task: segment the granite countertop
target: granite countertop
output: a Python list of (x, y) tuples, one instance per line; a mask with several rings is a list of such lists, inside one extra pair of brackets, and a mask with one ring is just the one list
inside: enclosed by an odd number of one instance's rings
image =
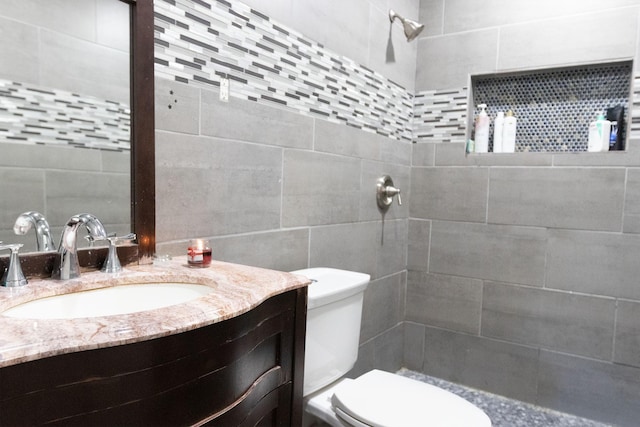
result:
[(0, 367), (7, 366), (60, 354), (137, 342), (191, 330), (237, 316), (250, 310), (270, 297), (308, 285), (310, 281), (305, 277), (277, 271), (216, 261), (207, 268), (188, 268), (185, 255), (157, 265), (127, 266), (119, 274), (107, 274), (96, 271), (82, 273), (81, 278), (62, 281), (39, 279), (30, 279), (28, 285), (17, 288), (0, 287), (0, 313), (10, 308), (34, 299), (86, 290), (137, 283), (177, 282), (207, 285), (216, 289), (212, 293), (181, 304), (137, 313), (87, 318), (63, 319), (19, 319), (0, 315)]

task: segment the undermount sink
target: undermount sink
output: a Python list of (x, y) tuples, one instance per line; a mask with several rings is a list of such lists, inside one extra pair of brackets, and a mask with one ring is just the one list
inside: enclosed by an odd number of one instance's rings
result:
[(6, 310), (1, 314), (8, 317), (31, 319), (70, 319), (127, 314), (156, 309), (187, 302), (213, 292), (214, 288), (204, 285), (185, 283), (147, 283), (115, 286), (47, 297), (30, 301)]

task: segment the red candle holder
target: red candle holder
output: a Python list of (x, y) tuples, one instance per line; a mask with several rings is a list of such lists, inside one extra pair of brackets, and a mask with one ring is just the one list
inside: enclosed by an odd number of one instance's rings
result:
[(187, 249), (187, 262), (190, 267), (207, 267), (211, 264), (212, 258), (212, 250), (210, 246), (208, 241), (203, 239), (196, 239), (191, 241), (189, 246)]

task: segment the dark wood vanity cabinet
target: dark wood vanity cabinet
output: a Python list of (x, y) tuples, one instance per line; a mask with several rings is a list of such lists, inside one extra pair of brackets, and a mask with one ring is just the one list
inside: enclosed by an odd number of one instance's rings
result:
[(282, 426), (301, 425), (304, 340), (306, 321), (306, 287), (272, 297), (250, 311), (237, 317), (197, 329), (146, 341), (49, 357), (0, 369), (0, 426), (52, 425), (103, 426), (176, 426), (189, 425), (226, 426)]

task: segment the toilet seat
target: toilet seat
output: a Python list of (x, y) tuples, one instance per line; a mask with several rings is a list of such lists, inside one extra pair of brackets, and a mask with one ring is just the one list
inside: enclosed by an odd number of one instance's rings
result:
[(333, 409), (342, 420), (353, 426), (360, 427), (410, 427), (414, 426), (445, 427), (491, 427), (491, 421), (484, 412), (461, 397), (435, 386), (379, 370), (373, 370), (352, 381), (345, 381), (335, 388), (332, 398)]

